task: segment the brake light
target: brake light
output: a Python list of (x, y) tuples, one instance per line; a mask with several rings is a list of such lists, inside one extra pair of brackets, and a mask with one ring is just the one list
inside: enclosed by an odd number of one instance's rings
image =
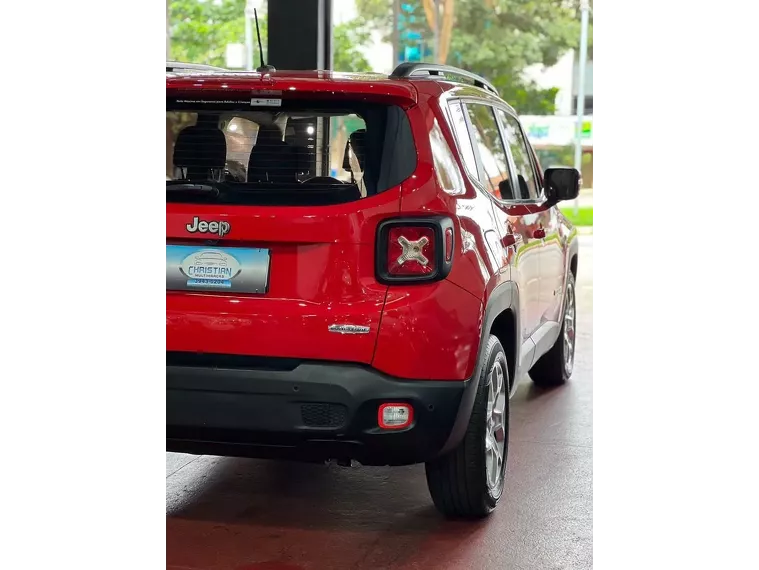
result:
[(428, 227), (394, 227), (389, 230), (387, 254), (387, 271), (392, 276), (405, 276), (428, 275), (434, 272), (435, 266), (435, 237), (433, 229)]
[(376, 267), (378, 281), (389, 284), (399, 282), (413, 283), (435, 281), (446, 277), (452, 267), (455, 240), (453, 220), (442, 216), (435, 217), (390, 219), (380, 223), (378, 230), (376, 257)]

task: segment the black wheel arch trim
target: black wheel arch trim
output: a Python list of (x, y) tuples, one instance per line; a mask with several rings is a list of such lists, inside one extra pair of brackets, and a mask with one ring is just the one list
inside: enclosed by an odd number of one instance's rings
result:
[[(566, 292), (568, 277), (571, 272), (572, 258), (577, 257), (579, 263), (579, 241), (576, 235), (569, 241), (567, 245), (565, 263), (565, 272), (563, 282), (563, 288), (562, 293)], [(563, 309), (563, 300), (562, 302), (562, 311)]]
[[(487, 347), (487, 340), (493, 324), (498, 316), (505, 311), (510, 309), (515, 317), (517, 333), (512, 340), (515, 356), (518, 360), (520, 350), (518, 333), (520, 326), (518, 309), (519, 305), (519, 292), (516, 283), (512, 281), (507, 281), (497, 286), (490, 295), (484, 312), (475, 370), (465, 389), (457, 416), (448, 439), (439, 454), (443, 455), (454, 449), (461, 441), (467, 428), (471, 415), (483, 365), (483, 354)], [(515, 371), (518, 367), (518, 362), (508, 363)], [(510, 374), (510, 387), (515, 380)]]
[(567, 248), (566, 269), (567, 275), (571, 270), (571, 261), (573, 257), (578, 257), (578, 263), (579, 261), (579, 241), (576, 235), (569, 243)]

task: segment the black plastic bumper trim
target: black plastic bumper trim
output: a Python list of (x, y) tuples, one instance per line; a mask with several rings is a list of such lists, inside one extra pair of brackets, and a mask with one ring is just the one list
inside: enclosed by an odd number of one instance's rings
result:
[[(457, 443), (464, 434), (453, 433), (461, 414), (468, 418), (473, 397), (473, 384), (469, 381), (425, 381), (395, 379), (365, 366), (339, 363), (303, 362), (291, 370), (255, 370), (235, 368), (167, 366), (167, 451), (253, 457), (270, 457), (310, 461), (354, 459), (365, 465), (400, 465), (424, 462), (435, 457)], [(404, 430), (382, 431), (377, 424), (377, 412), (380, 404), (389, 401), (410, 403), (414, 408), (414, 422)], [(328, 409), (341, 410), (336, 417), (345, 421), (325, 421), (323, 426), (305, 425), (303, 405), (320, 404)]]

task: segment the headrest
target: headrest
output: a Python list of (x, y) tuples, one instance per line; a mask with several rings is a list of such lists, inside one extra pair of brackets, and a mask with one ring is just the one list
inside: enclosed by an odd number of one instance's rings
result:
[(529, 196), (529, 187), (527, 183), (525, 178), (520, 173), (518, 176), (518, 180), (521, 193), (522, 197), (525, 198)]
[(268, 127), (263, 129), (259, 128), (255, 145), (250, 154), (248, 162), (247, 178), (249, 182), (257, 181), (262, 182), (266, 181), (271, 182), (284, 183), (297, 182), (298, 173), (302, 170), (300, 166), (301, 162), (301, 148), (290, 145), (282, 140), (282, 133), (275, 127)]
[(268, 144), (277, 143), (283, 143), (283, 137), (282, 133), (276, 125), (259, 125), (256, 137), (256, 147), (260, 143)]
[(354, 154), (356, 157), (362, 170), (365, 170), (366, 146), (366, 129), (360, 129), (353, 132), (350, 136), (344, 153), (343, 170), (348, 171), (352, 170), (350, 163), (350, 150), (352, 149)]
[(185, 128), (178, 135), (174, 148), (173, 161), (175, 167), (186, 168), (221, 169), (225, 168), (227, 151), (225, 135), (216, 127), (204, 124)]
[(498, 187), (500, 195), (501, 196), (497, 196), (502, 200), (513, 200), (514, 198), (512, 187), (509, 179), (503, 179), (498, 183)]

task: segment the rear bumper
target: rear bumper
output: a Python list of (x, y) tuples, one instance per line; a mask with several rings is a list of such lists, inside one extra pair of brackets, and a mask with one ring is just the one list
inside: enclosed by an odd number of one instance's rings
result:
[[(427, 461), (455, 447), (463, 436), (469, 417), (476, 387), (471, 381), (409, 381), (392, 378), (364, 366), (338, 363), (281, 361), (274, 364), (257, 362), (255, 369), (242, 359), (229, 364), (187, 362), (175, 363), (167, 355), (167, 451), (247, 457), (278, 458), (312, 461), (354, 459), (365, 465), (402, 465)], [(408, 402), (414, 407), (414, 422), (403, 430), (387, 431), (379, 428), (377, 417), (379, 406), (385, 402)]]

